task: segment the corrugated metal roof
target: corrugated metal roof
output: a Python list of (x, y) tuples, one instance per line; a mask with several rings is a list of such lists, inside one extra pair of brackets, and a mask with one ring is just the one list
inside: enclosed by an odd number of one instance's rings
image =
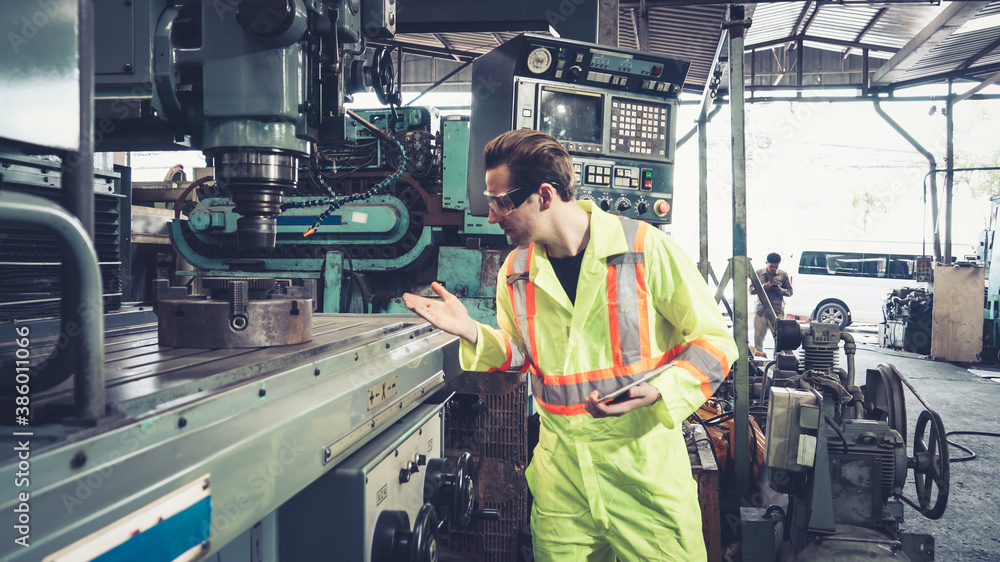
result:
[[(861, 53), (860, 46), (877, 48), (870, 51), (870, 70), (874, 72), (908, 44), (952, 3), (873, 3), (869, 5), (798, 1), (794, 2), (761, 2), (751, 5), (753, 22), (745, 38), (748, 46), (768, 44), (757, 49), (757, 58), (764, 51), (794, 49), (799, 38), (804, 36), (806, 46), (856, 57)], [(676, 0), (646, 0), (648, 19), (648, 50), (692, 60), (685, 90), (701, 92), (715, 64), (715, 52), (726, 16), (727, 4), (701, 1), (689, 4)], [(971, 64), (968, 76), (994, 75), (1000, 62), (1000, 1), (993, 1), (957, 31), (892, 78), (892, 84), (912, 84), (926, 78), (941, 80)], [(401, 44), (459, 53), (465, 57), (486, 53), (517, 34), (501, 33), (398, 34), (394, 40)], [(639, 48), (639, 3), (633, 0), (621, 0), (618, 21), (619, 46), (635, 49)], [(803, 73), (832, 70), (803, 68)], [(857, 64), (844, 66), (854, 68), (857, 76)], [(817, 58), (803, 57), (806, 63)]]
[(649, 10), (649, 48), (651, 52), (669, 55), (692, 60), (685, 86), (686, 89), (702, 89), (708, 76), (714, 65), (714, 56), (721, 32), (721, 23), (725, 16), (725, 6), (698, 6), (683, 8), (653, 8)]

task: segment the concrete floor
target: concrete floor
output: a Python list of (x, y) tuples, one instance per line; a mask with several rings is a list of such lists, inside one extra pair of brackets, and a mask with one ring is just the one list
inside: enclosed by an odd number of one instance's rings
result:
[[(905, 531), (933, 535), (936, 542), (936, 561), (1000, 561), (1000, 486), (997, 478), (1000, 459), (1000, 438), (994, 436), (952, 436), (950, 440), (972, 449), (978, 456), (972, 461), (951, 463), (950, 492), (946, 510), (942, 518), (936, 521), (929, 519), (907, 507), (903, 527)], [(859, 345), (856, 361), (857, 382), (863, 383), (866, 370), (882, 364), (893, 364), (941, 417), (946, 431), (979, 431), (1000, 433), (1000, 369), (978, 365), (967, 366), (981, 374), (999, 378), (983, 378), (962, 365), (928, 360), (917, 355), (880, 348), (873, 342)], [(909, 455), (911, 455), (915, 424), (923, 406), (907, 389), (906, 393)], [(916, 497), (911, 470), (904, 494), (911, 498)], [(968, 455), (955, 447), (950, 447), (951, 456), (957, 458)]]

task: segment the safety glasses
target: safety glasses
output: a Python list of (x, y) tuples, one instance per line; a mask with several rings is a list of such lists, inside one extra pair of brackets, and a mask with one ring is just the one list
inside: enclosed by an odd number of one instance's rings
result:
[[(508, 215), (512, 213), (532, 195), (537, 189), (522, 187), (513, 189), (501, 195), (493, 195), (486, 191), (484, 193), (488, 200), (491, 208), (494, 212), (502, 216)], [(559, 185), (554, 182), (547, 182), (556, 187)]]
[(488, 198), (489, 204), (492, 210), (496, 213), (503, 216), (509, 215), (528, 199), (535, 190), (522, 187), (513, 189), (501, 195), (491, 195), (488, 191), (484, 191), (484, 195)]

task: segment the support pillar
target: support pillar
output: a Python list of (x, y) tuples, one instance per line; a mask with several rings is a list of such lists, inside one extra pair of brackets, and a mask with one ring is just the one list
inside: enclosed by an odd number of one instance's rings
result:
[(746, 355), (748, 348), (748, 300), (746, 282), (749, 276), (749, 263), (747, 259), (746, 179), (744, 53), (744, 36), (747, 24), (743, 5), (732, 4), (729, 8), (729, 20), (726, 24), (730, 33), (730, 95), (732, 139), (733, 212), (733, 244), (732, 277), (734, 281), (734, 337), (739, 355), (734, 370), (735, 401), (734, 406), (734, 451), (736, 471), (735, 476), (736, 492), (742, 496), (750, 492), (751, 468), (749, 461), (749, 366)]

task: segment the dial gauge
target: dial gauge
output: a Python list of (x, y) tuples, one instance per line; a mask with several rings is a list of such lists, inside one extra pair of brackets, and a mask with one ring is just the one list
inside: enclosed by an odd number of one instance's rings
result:
[(553, 60), (551, 52), (547, 49), (543, 47), (538, 47), (529, 53), (526, 61), (528, 70), (534, 74), (541, 74), (545, 72), (551, 67)]

